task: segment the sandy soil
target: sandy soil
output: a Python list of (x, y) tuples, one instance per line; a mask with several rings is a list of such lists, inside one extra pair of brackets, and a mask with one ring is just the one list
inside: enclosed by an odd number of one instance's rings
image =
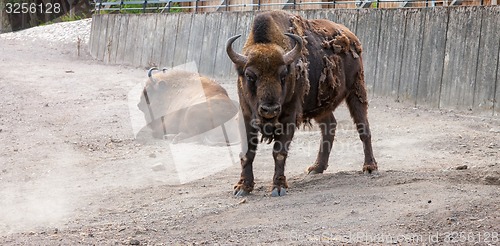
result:
[[(468, 112), (419, 108), (382, 98), (371, 98), (369, 115), (372, 128), (374, 149), (380, 170), (379, 175), (366, 175), (359, 172), (362, 166), (362, 147), (344, 105), (335, 112), (340, 124), (329, 167), (325, 174), (309, 176), (303, 172), (315, 159), (319, 136), (316, 129), (298, 131), (286, 170), (290, 188), (286, 197), (274, 198), (269, 196), (273, 167), (270, 145), (261, 145), (255, 162), (256, 191), (245, 199), (232, 197), (232, 185), (238, 180), (240, 168), (220, 156), (216, 150), (194, 145), (177, 148), (166, 141), (137, 141), (134, 137), (129, 109), (130, 102), (138, 99), (128, 98), (129, 92), (146, 78), (146, 69), (105, 65), (84, 55), (77, 57), (75, 45), (43, 45), (11, 40), (0, 40), (0, 233), (0, 245), (121, 245), (223, 244), (234, 245), (328, 245), (419, 244), (500, 245), (500, 120), (499, 116), (472, 115)], [(191, 156), (190, 149), (199, 149), (199, 167), (184, 167), (182, 163), (171, 161), (172, 148)], [(233, 81), (222, 81), (222, 85), (235, 97), (235, 87)]]

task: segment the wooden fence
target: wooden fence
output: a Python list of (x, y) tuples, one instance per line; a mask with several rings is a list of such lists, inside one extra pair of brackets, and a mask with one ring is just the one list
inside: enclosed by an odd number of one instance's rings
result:
[[(372, 96), (385, 96), (400, 100), (433, 107), (467, 109), (500, 115), (500, 6), (481, 6), (477, 7), (461, 7), (406, 9), (338, 9), (293, 11), (307, 18), (325, 18), (345, 25), (357, 34), (363, 44), (366, 82)], [(217, 78), (235, 78), (235, 71), (225, 52), (225, 43), (228, 38), (236, 34), (243, 34), (242, 38), (234, 43), (235, 50), (241, 50), (245, 38), (248, 34), (255, 12), (212, 12), (195, 14), (191, 13), (149, 14), (113, 14), (93, 16), (90, 46), (92, 56), (107, 63), (148, 67), (153, 66), (170, 67), (193, 61), (197, 64), (200, 73)]]

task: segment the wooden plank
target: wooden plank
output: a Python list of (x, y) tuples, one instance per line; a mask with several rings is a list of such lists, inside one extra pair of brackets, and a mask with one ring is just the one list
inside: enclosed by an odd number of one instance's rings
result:
[(103, 61), (105, 49), (106, 47), (106, 35), (108, 19), (108, 15), (102, 15), (100, 24), (99, 33), (98, 43), (96, 56), (98, 60)]
[(142, 54), (140, 62), (141, 66), (149, 69), (151, 67), (156, 67), (159, 65), (152, 62), (152, 54), (156, 44), (154, 41), (156, 34), (157, 19), (158, 15), (156, 14), (149, 14), (144, 16), (146, 24), (144, 28), (143, 40), (144, 40), (142, 47)]
[(474, 108), (483, 111), (491, 111), (493, 114), (495, 95), (495, 80), (498, 84), (496, 73), (491, 71), (496, 71), (500, 66), (498, 52), (493, 52), (499, 49), (500, 45), (500, 19), (500, 8), (484, 8), (486, 9), (481, 9), (483, 18), (481, 29), (480, 41), (476, 79), (476, 85), (474, 95)]
[(120, 38), (121, 23), (122, 19), (122, 15), (118, 14), (115, 17), (114, 22), (113, 31), (110, 36), (111, 36), (112, 42), (110, 48), (110, 55), (108, 61), (108, 63), (116, 64), (116, 60), (118, 49), (119, 43), (121, 39)]
[(111, 52), (111, 48), (114, 41), (115, 41), (113, 36), (114, 32), (114, 30), (116, 15), (108, 15), (108, 20), (106, 33), (104, 47), (105, 45), (103, 56), (103, 61), (107, 64), (109, 64), (111, 60), (112, 53)]
[(189, 40), (191, 27), (191, 23), (193, 18), (193, 14), (188, 14), (184, 13), (179, 15), (179, 19), (176, 39), (176, 43), (174, 49), (174, 57), (173, 62), (174, 60), (173, 66), (181, 65), (186, 63), (187, 53), (189, 44)]
[[(234, 34), (229, 36), (240, 34), (242, 35), (240, 38), (233, 43), (233, 49), (236, 51), (241, 53), (244, 45), (245, 41), (249, 35), (250, 30), (252, 23), (254, 15), (250, 12), (239, 12), (238, 15), (237, 25)], [(229, 67), (230, 67), (228, 76), (227, 77), (231, 78), (235, 78), (237, 77), (237, 73), (233, 63), (231, 62), (230, 61)], [(227, 58), (227, 53), (226, 56)]]
[(312, 12), (311, 19), (327, 19), (328, 17), (328, 11), (329, 13), (328, 9), (323, 9), (321, 10), (320, 10)]
[(186, 62), (195, 62), (197, 68), (201, 62), (201, 54), (200, 50), (203, 44), (203, 34), (204, 34), (206, 14), (202, 13), (201, 14), (197, 14), (193, 16), (193, 18), (190, 33), (191, 31), (188, 49)]
[(215, 54), (214, 50), (217, 45), (218, 38), (222, 13), (218, 12), (211, 13), (207, 13), (205, 25), (211, 28), (205, 28), (203, 36), (203, 42), (201, 52), (201, 61), (198, 68), (200, 74), (211, 77), (213, 77), (215, 58)]
[(438, 108), (441, 94), (441, 87), (446, 47), (446, 32), (448, 23), (449, 9), (447, 8), (430, 8), (424, 10), (425, 16), (423, 23), (423, 41), (421, 53), (421, 57), (418, 89), (417, 96), (417, 105), (426, 105)]
[(358, 15), (356, 10), (336, 9), (332, 9), (332, 10), (328, 12), (327, 19), (331, 20), (337, 23), (342, 24), (351, 30), (351, 32), (356, 33), (356, 29), (357, 19)]
[(225, 23), (224, 27), (221, 27), (218, 36), (217, 46), (214, 50), (215, 58), (215, 63), (213, 77), (218, 78), (223, 78), (228, 76), (230, 68), (231, 61), (227, 55), (226, 51), (225, 46), (227, 39), (234, 35), (237, 26), (238, 14), (237, 12), (229, 12), (221, 17), (221, 23)]
[(481, 12), (477, 13), (479, 8), (471, 8), (457, 7), (450, 11), (447, 35), (447, 45), (445, 57), (445, 64), (443, 74), (443, 80), (441, 94), (440, 107), (464, 109), (471, 109), (473, 105), (473, 99), (475, 83), (475, 79), (477, 64), (479, 37), (481, 18), (480, 19)]
[(124, 50), (124, 64), (131, 65), (135, 64), (134, 63), (134, 55), (136, 47), (137, 36), (138, 20), (139, 19), (138, 15), (132, 14), (128, 15), (127, 14), (128, 20), (128, 26), (126, 40), (126, 46)]
[[(423, 25), (425, 17), (425, 12), (422, 12), (422, 9), (404, 9), (405, 17), (406, 21), (405, 36), (402, 40), (403, 55), (402, 59), (396, 60), (397, 63), (401, 64), (400, 77), (395, 79), (399, 80), (398, 100), (410, 102), (416, 105), (418, 92), (419, 77), (419, 73), (421, 61), (422, 49)], [(397, 25), (402, 23), (394, 23), (397, 30)]]
[(373, 95), (373, 91), (374, 85), (378, 82), (375, 81), (375, 77), (377, 69), (377, 58), (379, 43), (380, 32), (381, 16), (382, 11), (378, 10), (361, 9), (358, 13), (357, 30), (357, 35), (361, 42), (363, 46), (363, 52), (364, 72), (366, 85), (369, 93)]
[[(496, 116), (500, 116), (500, 64), (498, 64), (496, 69), (497, 73), (496, 74), (496, 79), (495, 84), (496, 90), (496, 94), (494, 98), (494, 111), (493, 115)], [(500, 45), (499, 43), (498, 54), (498, 58), (497, 58), (500, 62)], [(499, 34), (497, 37), (500, 36)], [(498, 33), (498, 28), (497, 31)]]
[(129, 36), (127, 35), (129, 32), (129, 23), (130, 15), (123, 15), (122, 13), (120, 20), (120, 30), (118, 38), (119, 40), (117, 48), (116, 61), (116, 63), (121, 64), (125, 64), (125, 57), (127, 52), (126, 47)]
[(166, 19), (164, 23), (164, 39), (162, 47), (161, 58), (160, 63), (160, 67), (172, 67), (174, 60), (174, 51), (176, 43), (176, 39), (178, 26), (179, 14), (167, 14)]
[(132, 64), (134, 66), (142, 66), (141, 62), (145, 47), (144, 48), (145, 40), (145, 34), (147, 33), (148, 27), (147, 18), (147, 14), (140, 14), (139, 16), (138, 14), (138, 18), (136, 21), (138, 22), (136, 31), (136, 35), (134, 44), (135, 44), (133, 52), (134, 52), (134, 56)]
[(158, 14), (157, 16), (156, 27), (154, 32), (154, 36), (151, 42), (155, 43), (154, 44), (154, 47), (152, 51), (151, 58), (151, 64), (153, 64), (157, 66), (157, 67), (161, 67), (161, 63), (162, 48), (163, 50), (166, 23), (167, 15), (165, 14)]
[(99, 29), (101, 25), (101, 23), (102, 15), (98, 15), (94, 14), (92, 17), (91, 30), (91, 32), (89, 44), (91, 56), (94, 58), (97, 58), (97, 52), (99, 44), (98, 39), (99, 41), (99, 36), (100, 32)]
[(389, 96), (396, 99), (400, 82), (402, 51), (405, 40), (405, 34), (404, 27), (406, 10), (400, 9), (392, 9), (382, 12), (380, 34), (377, 59), (377, 71), (375, 74), (375, 81), (377, 81), (373, 88), (374, 93), (378, 96)]

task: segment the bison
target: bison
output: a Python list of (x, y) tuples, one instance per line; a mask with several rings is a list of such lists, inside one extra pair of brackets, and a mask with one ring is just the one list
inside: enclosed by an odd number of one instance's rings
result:
[(362, 170), (370, 173), (378, 169), (377, 164), (372, 152), (371, 136), (367, 114), (368, 105), (362, 58), (362, 47), (357, 37), (345, 26), (324, 19), (306, 20), (299, 16), (283, 11), (262, 12), (255, 16), (250, 34), (244, 45), (242, 54), (233, 50), (232, 44), (240, 35), (229, 38), (226, 44), (226, 52), (235, 66), (238, 76), (237, 82), (239, 99), (245, 126), (246, 146), (240, 156), (242, 169), (240, 179), (234, 187), (234, 194), (239, 197), (249, 194), (254, 188), (254, 178), (252, 165), (256, 152), (258, 141), (258, 132), (262, 133), (260, 141), (274, 142), (273, 153), (275, 167), (271, 196), (282, 196), (286, 194), (287, 183), (284, 171), (287, 157), (295, 129), (302, 124), (311, 125), (311, 118), (318, 122), (321, 132), (321, 142), (316, 162), (307, 169), (309, 174), (323, 173), (327, 168), (336, 128), (336, 121), (332, 111), (345, 100), (357, 129), (364, 148), (364, 163)]
[[(234, 127), (224, 127), (224, 123), (233, 118), (238, 113), (238, 108), (229, 97), (225, 89), (214, 81), (205, 77), (200, 76), (196, 73), (177, 69), (155, 73), (151, 73), (157, 68), (151, 68), (148, 73), (149, 78), (143, 90), (138, 107), (144, 114), (146, 121), (151, 129), (153, 137), (158, 138), (162, 138), (168, 135), (174, 136), (171, 142), (176, 143), (187, 139), (191, 139), (195, 136), (203, 137), (203, 139), (196, 139), (212, 145), (221, 144), (234, 144), (227, 142), (229, 139), (234, 140), (232, 136), (237, 135), (238, 129)], [(222, 137), (215, 134), (210, 135), (210, 130), (222, 125), (224, 130), (233, 131), (227, 132)]]

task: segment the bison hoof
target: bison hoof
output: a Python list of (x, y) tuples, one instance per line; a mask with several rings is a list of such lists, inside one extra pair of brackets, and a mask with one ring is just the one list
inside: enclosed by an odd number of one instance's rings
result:
[(322, 174), (324, 170), (320, 170), (320, 168), (319, 168), (315, 165), (310, 167), (306, 170), (307, 174), (313, 174), (311, 175), (318, 174)]
[(274, 188), (272, 191), (271, 195), (272, 197), (276, 197), (285, 196), (286, 194), (286, 189), (284, 188)]
[(233, 194), (234, 194), (235, 197), (242, 197), (246, 196), (250, 194), (251, 193), (244, 190), (240, 189), (242, 190), (235, 190)]
[(309, 170), (311, 171), (307, 170), (308, 174), (309, 176), (309, 174), (313, 175), (317, 174), (321, 174), (321, 173), (315, 170)]
[(373, 173), (377, 173), (378, 171), (378, 167), (376, 163), (371, 163), (369, 164), (364, 164), (363, 167), (363, 172), (366, 173), (372, 174)]

